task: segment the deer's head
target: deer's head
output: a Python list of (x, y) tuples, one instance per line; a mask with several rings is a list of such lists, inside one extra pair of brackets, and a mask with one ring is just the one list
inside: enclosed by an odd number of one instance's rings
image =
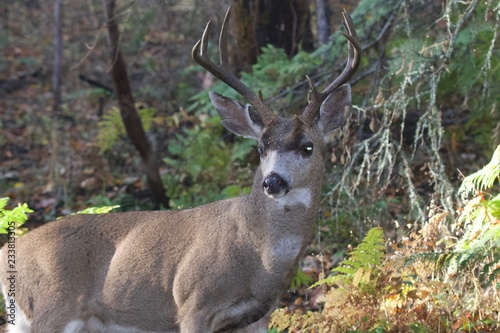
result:
[(227, 48), (227, 26), (230, 10), (228, 9), (221, 31), (219, 43), (220, 65), (216, 65), (207, 57), (207, 51), (209, 22), (206, 27), (201, 40), (193, 47), (192, 54), (194, 60), (246, 98), (249, 103), (244, 106), (232, 99), (223, 96), (215, 92), (210, 92), (211, 101), (222, 118), (222, 125), (231, 132), (244, 137), (256, 139), (258, 143), (258, 150), (261, 157), (260, 169), (262, 176), (262, 186), (265, 194), (272, 198), (281, 198), (293, 191), (297, 192), (306, 187), (311, 174), (322, 174), (324, 148), (330, 133), (341, 126), (350, 113), (351, 103), (351, 89), (347, 82), (353, 75), (359, 66), (361, 50), (351, 18), (344, 10), (343, 14), (346, 33), (342, 33), (349, 41), (349, 51), (347, 64), (343, 72), (320, 93), (316, 89), (311, 79), (307, 77), (313, 98), (302, 114), (289, 118), (276, 117), (264, 102), (260, 90), (258, 96), (231, 73), (228, 67)]

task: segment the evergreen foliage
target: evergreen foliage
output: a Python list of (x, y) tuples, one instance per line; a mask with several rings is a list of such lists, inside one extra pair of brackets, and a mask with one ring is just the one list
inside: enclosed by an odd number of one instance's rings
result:
[[(445, 165), (446, 151), (443, 147), (455, 146), (461, 140), (471, 143), (471, 138), (488, 153), (493, 144), (495, 122), (487, 121), (495, 111), (495, 97), (500, 93), (498, 85), (492, 84), (499, 80), (500, 71), (493, 69), (499, 66), (498, 48), (494, 48), (498, 27), (498, 9), (493, 2), (470, 1), (466, 2), (450, 1), (442, 16), (411, 17), (412, 10), (421, 6), (438, 9), (433, 1), (417, 1), (412, 4), (402, 1), (391, 1), (392, 8), (387, 12), (386, 2), (362, 1), (356, 11), (356, 15), (382, 17), (387, 21), (393, 20), (391, 33), (383, 42), (385, 49), (378, 54), (381, 63), (375, 63), (367, 71), (374, 70), (379, 75), (380, 85), (368, 87), (371, 94), (355, 106), (355, 111), (365, 134), (366, 139), (360, 141), (348, 136), (342, 139), (341, 143), (347, 146), (341, 154), (346, 161), (343, 171), (338, 176), (332, 175), (330, 183), (335, 184), (329, 191), (330, 201), (335, 212), (341, 212), (342, 208), (358, 206), (360, 201), (370, 205), (370, 200), (365, 193), (390, 193), (397, 188), (397, 197), (409, 202), (410, 207), (397, 218), (402, 220), (422, 222), (426, 220), (425, 207), (431, 197), (449, 212), (453, 212), (454, 186), (450, 178), (454, 165)], [(465, 122), (477, 122), (479, 118), (484, 122), (481, 132), (466, 137), (465, 132), (470, 125), (464, 125), (465, 131), (448, 133), (444, 128)], [(493, 28), (488, 22), (484, 23), (485, 16), (496, 22)], [(367, 30), (365, 25), (364, 31), (382, 31), (375, 26)], [(384, 215), (370, 218), (383, 220), (389, 217)], [(364, 57), (371, 57), (373, 50), (368, 50)], [(430, 187), (428, 192), (419, 187)], [(375, 205), (378, 201), (372, 199), (371, 204)], [(362, 222), (357, 220), (359, 230)]]
[(171, 199), (172, 207), (179, 208), (186, 208), (196, 206), (217, 200), (249, 193), (252, 179), (252, 168), (246, 164), (247, 155), (255, 149), (255, 141), (236, 138), (232, 144), (222, 140), (222, 130), (219, 117), (208, 117), (200, 116), (193, 128), (185, 128), (175, 134), (175, 140), (171, 140), (168, 145), (169, 157), (162, 159), (173, 171), (163, 176), (167, 190), (167, 194)]

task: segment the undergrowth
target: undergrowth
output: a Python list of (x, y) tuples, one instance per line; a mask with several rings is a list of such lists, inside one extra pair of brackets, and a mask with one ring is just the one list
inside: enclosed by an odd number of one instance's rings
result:
[[(118, 107), (112, 107), (102, 116), (102, 120), (99, 121), (98, 126), (99, 131), (96, 140), (96, 144), (99, 148), (101, 153), (111, 150), (117, 141), (126, 137), (126, 132), (119, 109)], [(155, 108), (146, 106), (140, 103), (136, 103), (136, 107), (143, 127), (146, 132), (149, 131), (155, 119), (154, 117), (157, 112)]]

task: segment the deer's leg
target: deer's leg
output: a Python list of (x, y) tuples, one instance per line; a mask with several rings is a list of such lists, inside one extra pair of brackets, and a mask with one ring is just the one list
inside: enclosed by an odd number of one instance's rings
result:
[(237, 330), (236, 333), (266, 333), (267, 329), (270, 319), (271, 312), (259, 320), (244, 328)]
[(266, 307), (252, 299), (251, 301), (238, 303), (238, 305), (230, 307), (224, 310), (220, 310), (215, 313), (210, 311), (206, 312), (202, 311), (190, 311), (181, 315), (179, 320), (181, 333), (187, 333), (198, 332), (203, 333), (207, 332), (216, 333), (220, 332), (255, 333), (266, 333), (272, 310), (263, 310)]
[(209, 329), (204, 317), (198, 314), (186, 314), (180, 321), (180, 333), (191, 333), (195, 332), (204, 333), (210, 333)]

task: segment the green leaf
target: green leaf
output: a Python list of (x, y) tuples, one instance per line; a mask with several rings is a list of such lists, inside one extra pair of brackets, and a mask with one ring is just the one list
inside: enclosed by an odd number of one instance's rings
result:
[(7, 198), (0, 198), (0, 234), (7, 234), (10, 226), (11, 228), (13, 223), (16, 230), (23, 225), (27, 220), (29, 216), (26, 215), (33, 212), (26, 203), (21, 204), (11, 210), (5, 209), (5, 207), (9, 199)]
[(120, 207), (119, 205), (114, 205), (112, 206), (93, 207), (89, 207), (83, 210), (77, 212), (74, 214), (105, 214), (111, 212), (111, 211)]
[(305, 286), (310, 284), (313, 282), (313, 278), (310, 276), (304, 273), (303, 271), (299, 266), (299, 268), (296, 275), (292, 281), (291, 284), (290, 288), (294, 289), (298, 287)]

